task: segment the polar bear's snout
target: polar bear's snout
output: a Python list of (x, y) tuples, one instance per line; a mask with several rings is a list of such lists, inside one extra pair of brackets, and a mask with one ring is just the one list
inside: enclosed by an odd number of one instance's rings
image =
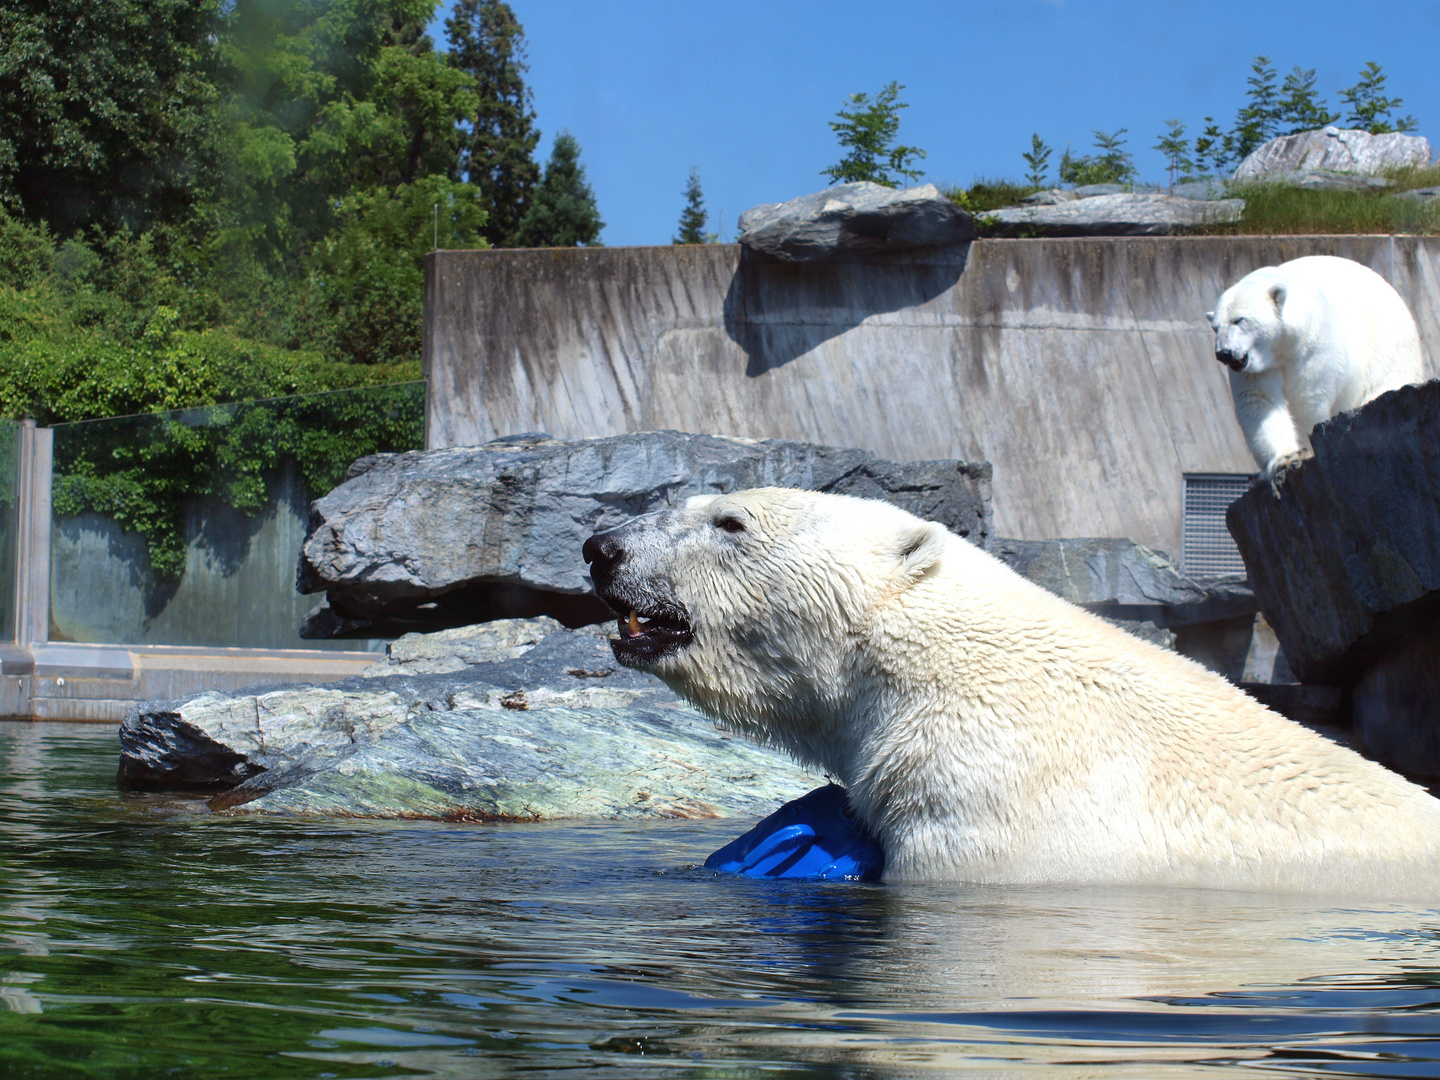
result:
[(1232, 370), (1238, 372), (1243, 371), (1247, 363), (1247, 357), (1245, 353), (1238, 353), (1222, 347), (1217, 347), (1215, 354), (1216, 360)]
[(628, 666), (644, 668), (678, 652), (694, 640), (689, 615), (657, 561), (674, 514), (664, 512), (643, 516), (616, 528), (592, 535), (583, 545), (582, 554), (589, 566), (596, 593), (618, 616), (619, 639), (610, 642), (617, 660)]

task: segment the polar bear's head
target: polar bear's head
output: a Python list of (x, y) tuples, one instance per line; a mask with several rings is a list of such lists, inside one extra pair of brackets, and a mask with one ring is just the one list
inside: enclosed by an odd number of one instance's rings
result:
[(1214, 311), (1205, 314), (1215, 332), (1215, 358), (1233, 371), (1257, 374), (1276, 365), (1275, 346), (1284, 334), (1285, 326), (1282, 315), (1287, 296), (1287, 286), (1278, 267), (1266, 267), (1255, 271), (1240, 280), (1222, 295)]
[(731, 725), (810, 756), (787, 731), (829, 711), (828, 705), (851, 694), (862, 658), (865, 625), (885, 603), (927, 574), (954, 538), (939, 524), (924, 521), (886, 503), (805, 491), (772, 488), (690, 498), (681, 509), (652, 513), (591, 537), (583, 547), (597, 594), (619, 614), (619, 638), (611, 644), (620, 663), (653, 672), (679, 693)]

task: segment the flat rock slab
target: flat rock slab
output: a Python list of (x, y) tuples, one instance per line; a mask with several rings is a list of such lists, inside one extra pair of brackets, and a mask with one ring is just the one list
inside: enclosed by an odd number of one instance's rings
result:
[(1342, 190), (1351, 191), (1380, 190), (1390, 186), (1390, 181), (1381, 176), (1319, 169), (1304, 169), (1270, 174), (1262, 178), (1262, 182), (1289, 186), (1307, 190), (1322, 190), (1327, 191)]
[(1333, 172), (1376, 175), (1387, 169), (1409, 167), (1424, 168), (1430, 164), (1431, 150), (1426, 138), (1400, 133), (1374, 135), (1362, 130), (1349, 130), (1329, 127), (1271, 139), (1256, 149), (1239, 164), (1231, 178), (1233, 184), (1250, 183), (1275, 179), (1277, 175), (1304, 170), (1325, 170)]
[(930, 184), (899, 190), (867, 182), (840, 185), (783, 203), (758, 205), (744, 212), (739, 219), (739, 242), (750, 250), (785, 262), (810, 262), (963, 243), (975, 238), (973, 218)]
[[(551, 614), (575, 626), (608, 617), (608, 610), (593, 595), (581, 548), (591, 534), (652, 510), (676, 506), (690, 496), (762, 486), (796, 487), (886, 500), (985, 546), (991, 521), (989, 464), (952, 461), (889, 463), (867, 451), (780, 440), (757, 441), (659, 431), (566, 442), (540, 435), (514, 436), (477, 447), (381, 455), (356, 461), (346, 481), (311, 506), (309, 530), (300, 555), (296, 586), (303, 592), (326, 592), (326, 607), (302, 627), (302, 636), (379, 636), (477, 623), (497, 616)], [(503, 609), (512, 600), (523, 609)]]
[(235, 694), (207, 694), (187, 701), (142, 703), (133, 708), (121, 728), (120, 785), (132, 790), (215, 791), (211, 809), (289, 814), (531, 821), (572, 818), (760, 816), (825, 782), (785, 756), (718, 730), (649, 675), (616, 666), (603, 632), (555, 630), (526, 645), (548, 625), (515, 623), (449, 635), (442, 641), (403, 640), (392, 647), (390, 660), (401, 667), (420, 657), (447, 670), (435, 674), (387, 673), (325, 685), (260, 688)]
[(1440, 614), (1440, 380), (1385, 393), (1367, 405), (1318, 425), (1311, 436), (1315, 455), (1280, 474), (1278, 496), (1266, 485), (1255, 486), (1227, 510), (1227, 524), (1236, 541), (1261, 608), (1273, 628), (1296, 675), (1304, 682), (1348, 686), (1372, 663)]
[(1024, 205), (1004, 208), (987, 213), (988, 231), (999, 236), (1089, 236), (1164, 235), (1178, 228), (1239, 221), (1244, 212), (1244, 201), (1239, 199), (1191, 199), (1152, 193), (1115, 193), (1052, 202), (1048, 205)]

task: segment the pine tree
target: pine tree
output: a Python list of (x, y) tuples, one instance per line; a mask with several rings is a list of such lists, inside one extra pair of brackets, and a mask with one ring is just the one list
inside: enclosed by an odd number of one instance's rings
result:
[(458, 174), (481, 189), (481, 206), (487, 211), (488, 220), (483, 232), (493, 247), (514, 246), (541, 171), (533, 156), (541, 134), (534, 127), (535, 115), (523, 76), (526, 70), (523, 29), (508, 5), (500, 0), (458, 0), (446, 25), (450, 65), (475, 77), (478, 102), (475, 115), (469, 119), (466, 143), (461, 152)]
[(685, 191), (686, 205), (679, 220), (679, 231), (672, 241), (673, 245), (714, 243), (715, 236), (704, 231), (709, 217), (704, 207), (698, 167), (692, 168)]
[(1038, 188), (1043, 187), (1048, 175), (1048, 163), (1052, 153), (1052, 148), (1045, 144), (1038, 134), (1033, 133), (1030, 152), (1021, 154), (1029, 169), (1025, 179), (1030, 186)]
[(604, 224), (600, 217), (592, 189), (586, 181), (583, 167), (579, 162), (580, 148), (576, 139), (566, 130), (557, 135), (542, 181), (534, 190), (529, 208), (516, 234), (516, 246), (541, 247), (595, 246)]
[(916, 147), (893, 145), (900, 124), (899, 110), (909, 106), (897, 99), (904, 86), (892, 81), (878, 93), (872, 102), (866, 93), (849, 95), (850, 111), (840, 110), (830, 124), (846, 154), (838, 164), (821, 171), (832, 183), (873, 182), (892, 188), (898, 186), (899, 178), (917, 180), (924, 174), (909, 167), (911, 160), (926, 158), (926, 152)]

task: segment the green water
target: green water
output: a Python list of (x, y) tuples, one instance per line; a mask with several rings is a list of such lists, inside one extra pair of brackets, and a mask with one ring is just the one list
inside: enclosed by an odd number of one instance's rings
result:
[(695, 865), (744, 826), (736, 822), (504, 826), (213, 817), (184, 800), (122, 799), (112, 786), (117, 752), (113, 731), (79, 726), (0, 724), (0, 1077), (761, 1076), (1359, 1076), (1440, 1077), (1440, 912), (1203, 892), (815, 885), (715, 877)]

